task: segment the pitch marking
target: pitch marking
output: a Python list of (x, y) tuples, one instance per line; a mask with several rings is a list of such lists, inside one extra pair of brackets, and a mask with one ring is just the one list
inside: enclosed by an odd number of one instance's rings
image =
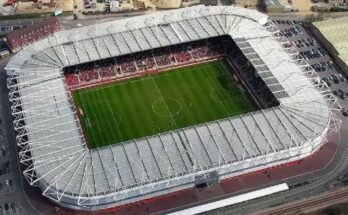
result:
[[(152, 109), (154, 113), (160, 117), (162, 117), (169, 118), (174, 116), (172, 115), (176, 115), (180, 114), (181, 110), (182, 110), (182, 106), (180, 101), (174, 98), (158, 98), (152, 105)], [(156, 105), (163, 101), (164, 105), (167, 105), (167, 102), (165, 101), (173, 101), (178, 104), (179, 107), (177, 111), (173, 114), (169, 111), (169, 107), (168, 110), (168, 114), (163, 114), (156, 110)]]
[(220, 98), (216, 98), (215, 96), (216, 94), (215, 90), (212, 88), (210, 92), (210, 96), (215, 102), (223, 104), (221, 103), (223, 103), (221, 99)]

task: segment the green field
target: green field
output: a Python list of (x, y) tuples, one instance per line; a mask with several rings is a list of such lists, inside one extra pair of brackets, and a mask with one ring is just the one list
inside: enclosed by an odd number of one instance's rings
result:
[(152, 135), (163, 132), (207, 122), (249, 112), (258, 108), (246, 92), (234, 80), (230, 73), (230, 69), (224, 61), (215, 61), (215, 62), (181, 68), (155, 75), (108, 85), (74, 91), (73, 96), (76, 104), (78, 108), (82, 109), (83, 114), (79, 117), (90, 148), (96, 148), (129, 140)]

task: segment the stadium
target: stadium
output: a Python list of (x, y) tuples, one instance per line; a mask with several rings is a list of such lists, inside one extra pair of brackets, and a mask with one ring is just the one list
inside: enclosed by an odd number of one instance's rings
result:
[(27, 168), (22, 172), (30, 185), (39, 187), (47, 198), (65, 207), (81, 210), (101, 210), (189, 188), (202, 186), (235, 176), (298, 160), (310, 155), (320, 148), (326, 141), (326, 137), (339, 129), (340, 121), (335, 114), (335, 99), (326, 85), (321, 83), (316, 73), (280, 33), (273, 21), (267, 16), (256, 11), (230, 6), (194, 7), (168, 11), (57, 32), (52, 36), (27, 47), (14, 56), (5, 68), (8, 76), (9, 96), (20, 160)]

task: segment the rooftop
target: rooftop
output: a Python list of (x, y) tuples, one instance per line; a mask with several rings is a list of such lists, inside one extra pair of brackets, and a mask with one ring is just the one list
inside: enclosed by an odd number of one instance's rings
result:
[(339, 52), (340, 56), (345, 63), (348, 64), (348, 17), (342, 17), (344, 18), (330, 19), (313, 23), (321, 32), (326, 38), (327, 40), (331, 42), (338, 52)]

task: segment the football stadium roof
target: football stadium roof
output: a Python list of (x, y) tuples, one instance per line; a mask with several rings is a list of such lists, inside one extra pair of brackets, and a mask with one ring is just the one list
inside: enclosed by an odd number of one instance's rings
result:
[(329, 40), (337, 50), (339, 53), (342, 60), (348, 65), (348, 17), (342, 17), (344, 18), (330, 19), (313, 23), (321, 32), (325, 37), (325, 38)]
[[(216, 172), (222, 178), (280, 162), (298, 159), (311, 153), (323, 143), (328, 132), (338, 129), (339, 122), (332, 110), (335, 100), (326, 85), (319, 83), (319, 78), (309, 65), (300, 57), (295, 49), (281, 47), (289, 41), (279, 35), (279, 31), (271, 20), (265, 15), (256, 11), (231, 6), (227, 7), (218, 6), (214, 7), (197, 6), (189, 8), (181, 9), (115, 21), (58, 32), (53, 36), (29, 46), (13, 57), (6, 67), (8, 78), (9, 95), (18, 145), (21, 149), (20, 154), (21, 162), (29, 167), (23, 172), (30, 184), (39, 186), (45, 196), (68, 207), (92, 210), (104, 208), (170, 192), (192, 186), (197, 178), (207, 173)], [(92, 150), (87, 148), (70, 92), (67, 89), (62, 69), (67, 66), (74, 65), (106, 58), (212, 37), (229, 34), (257, 70), (258, 73), (279, 101), (280, 105), (276, 107), (207, 123)]]

